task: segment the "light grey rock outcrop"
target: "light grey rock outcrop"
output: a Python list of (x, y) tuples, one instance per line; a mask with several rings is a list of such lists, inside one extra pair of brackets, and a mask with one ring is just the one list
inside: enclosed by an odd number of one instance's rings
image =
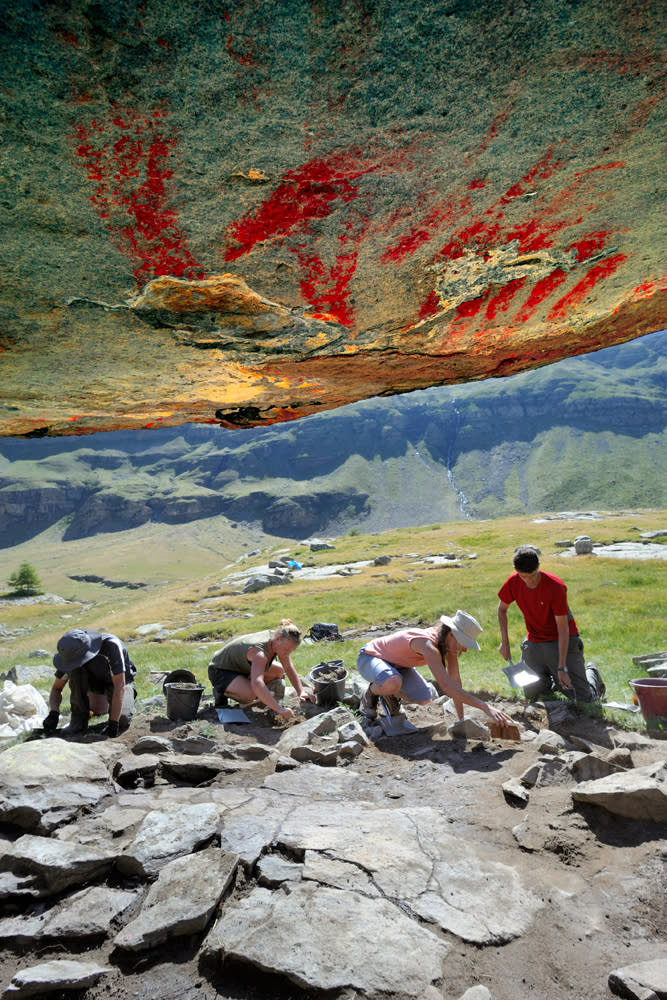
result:
[[(323, 887), (310, 883), (300, 883), (288, 894), (257, 888), (240, 902), (225, 909), (204, 943), (203, 953), (209, 957), (234, 958), (286, 976), (299, 985), (314, 990), (332, 990), (348, 987), (372, 994), (386, 992), (421, 998), (430, 984), (442, 976), (443, 964), (451, 946), (412, 920), (389, 900), (368, 898), (357, 893)], [(316, 913), (326, 913), (326, 920), (312, 919)], [(381, 949), (375, 944), (379, 939), (384, 943)]]
[(41, 999), (53, 992), (67, 990), (82, 990), (97, 983), (102, 976), (108, 974), (112, 970), (93, 962), (89, 962), (61, 959), (47, 962), (21, 970), (14, 975), (9, 985), (2, 995), (2, 1000), (21, 1000), (25, 997), (37, 997)]
[(86, 745), (68, 743), (56, 738), (19, 744), (0, 754), (0, 821), (34, 832), (48, 833), (59, 825), (71, 821), (82, 809), (96, 806), (114, 790), (107, 767), (97, 752)]
[(576, 801), (600, 806), (614, 814), (638, 820), (646, 820), (656, 822), (667, 822), (667, 762), (661, 761), (629, 771), (610, 775), (595, 781), (582, 782), (573, 789), (572, 798)]
[(237, 855), (226, 853), (217, 848), (209, 849), (173, 860), (163, 868), (149, 890), (138, 916), (124, 927), (115, 937), (114, 944), (123, 950), (138, 951), (154, 946), (170, 938), (197, 933), (205, 929), (221, 898), (234, 876), (239, 860)]

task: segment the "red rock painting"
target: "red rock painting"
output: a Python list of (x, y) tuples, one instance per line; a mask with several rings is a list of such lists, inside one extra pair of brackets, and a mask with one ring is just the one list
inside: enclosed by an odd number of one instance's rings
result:
[(115, 108), (111, 117), (78, 123), (74, 129), (75, 156), (85, 172), (92, 189), (90, 200), (107, 229), (116, 248), (129, 259), (138, 285), (142, 285), (152, 278), (162, 275), (191, 278), (204, 277), (187, 245), (187, 240), (179, 225), (171, 183), (174, 171), (171, 165), (176, 149), (176, 137), (170, 129), (168, 113), (158, 108), (147, 116), (133, 110)]

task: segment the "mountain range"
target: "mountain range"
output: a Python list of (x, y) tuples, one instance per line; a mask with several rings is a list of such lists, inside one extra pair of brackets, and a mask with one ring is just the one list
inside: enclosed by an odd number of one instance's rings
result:
[(158, 430), (108, 432), (82, 438), (0, 439), (0, 547), (15, 546), (57, 523), (65, 540), (126, 529), (150, 522), (180, 523), (222, 514), (236, 524), (252, 525), (271, 535), (294, 538), (461, 520), (596, 507), (608, 509), (665, 507), (667, 331), (661, 331), (630, 342), (509, 377), (365, 401), (289, 423), (261, 429), (233, 431), (196, 425)]

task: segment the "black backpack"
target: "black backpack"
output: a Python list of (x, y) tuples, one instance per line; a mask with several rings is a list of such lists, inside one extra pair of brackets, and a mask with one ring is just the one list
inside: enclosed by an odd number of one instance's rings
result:
[(323, 623), (319, 622), (312, 625), (308, 634), (311, 639), (315, 641), (343, 641), (343, 637), (340, 633), (337, 625), (330, 623)]

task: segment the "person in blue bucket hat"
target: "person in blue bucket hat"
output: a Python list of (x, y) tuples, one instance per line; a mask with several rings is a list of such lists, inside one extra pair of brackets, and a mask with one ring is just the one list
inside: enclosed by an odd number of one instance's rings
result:
[(57, 731), (64, 687), (69, 683), (70, 693), (71, 719), (69, 725), (60, 730), (61, 735), (84, 735), (87, 731), (91, 712), (101, 715), (108, 713), (108, 722), (104, 730), (104, 736), (117, 737), (120, 731), (128, 727), (133, 713), (135, 693), (134, 688), (135, 667), (124, 644), (116, 635), (87, 628), (77, 628), (68, 631), (58, 640), (57, 651), (53, 659), (56, 673), (49, 697), (49, 713), (43, 723), (44, 732), (49, 736)]

